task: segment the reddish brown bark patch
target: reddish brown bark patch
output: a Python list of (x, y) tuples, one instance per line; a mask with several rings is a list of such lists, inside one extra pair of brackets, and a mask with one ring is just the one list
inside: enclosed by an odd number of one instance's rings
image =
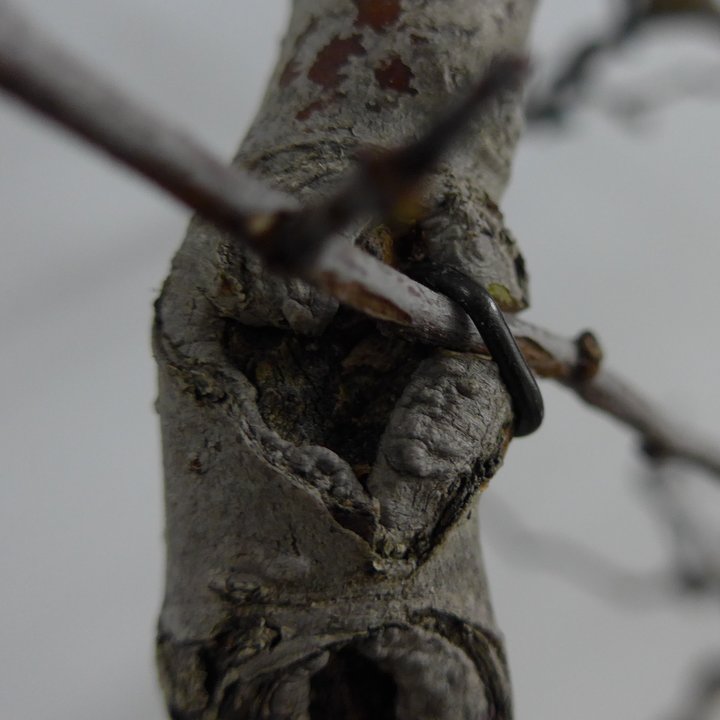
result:
[(308, 72), (309, 79), (327, 89), (336, 88), (345, 77), (341, 71), (352, 56), (365, 56), (366, 51), (362, 44), (360, 35), (354, 35), (348, 38), (335, 37), (330, 43), (320, 50), (312, 66)]
[(377, 81), (381, 88), (388, 89), (413, 95), (417, 95), (417, 90), (411, 86), (411, 82), (414, 77), (414, 75), (410, 68), (397, 56), (392, 56), (375, 68), (374, 73)]
[(401, 0), (354, 0), (359, 12), (355, 21), (355, 25), (359, 27), (368, 26), (376, 31), (380, 31), (384, 30), (398, 21), (401, 13)]

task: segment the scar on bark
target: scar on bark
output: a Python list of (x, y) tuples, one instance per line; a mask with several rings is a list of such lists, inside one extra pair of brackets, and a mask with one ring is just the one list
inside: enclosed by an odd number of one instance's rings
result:
[(226, 339), (226, 353), (256, 387), (258, 408), (266, 424), (286, 440), (298, 445), (313, 444), (326, 446), (347, 461), (361, 482), (365, 480), (374, 464), (380, 439), (396, 402), (417, 366), (432, 350), (427, 346), (380, 335), (373, 323), (347, 310), (342, 310), (321, 338), (309, 338), (281, 330), (257, 329), (237, 323), (229, 323)]
[(310, 699), (309, 714), (310, 720), (337, 720), (341, 718), (348, 720), (395, 720), (395, 703), (397, 692), (397, 687), (392, 675), (384, 671), (374, 662), (348, 646), (330, 654), (328, 661), (324, 668), (311, 677), (310, 684)]

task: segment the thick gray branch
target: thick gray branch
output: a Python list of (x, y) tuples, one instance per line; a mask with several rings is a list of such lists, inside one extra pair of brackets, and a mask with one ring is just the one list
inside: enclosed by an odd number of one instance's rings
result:
[[(176, 718), (396, 718), (400, 720), (511, 717), (507, 669), (489, 603), (473, 512), (478, 493), (500, 465), (512, 432), (510, 402), (494, 367), (473, 355), (435, 349), (404, 338), (345, 308), (309, 282), (274, 275), (217, 226), (194, 220), (158, 303), (155, 343), (161, 381), (158, 407), (162, 418), (166, 477), (168, 562), (166, 597), (160, 621), (159, 658), (168, 704)], [(448, 103), (500, 53), (522, 53), (533, 2), (298, 0), (264, 103), (237, 157), (237, 163), (313, 207), (332, 197), (362, 147), (391, 148), (421, 134), (438, 105)], [(519, 94), (501, 93), (472, 125), (462, 151), (439, 167), (425, 188), (384, 225), (354, 225), (319, 255), (314, 280), (345, 301), (380, 319), (454, 336), (456, 345), (467, 345), (462, 318), (448, 301), (416, 285), (392, 268), (415, 253), (459, 267), (488, 285), (510, 311), (526, 304), (526, 280), (517, 248), (497, 208), (519, 130)]]

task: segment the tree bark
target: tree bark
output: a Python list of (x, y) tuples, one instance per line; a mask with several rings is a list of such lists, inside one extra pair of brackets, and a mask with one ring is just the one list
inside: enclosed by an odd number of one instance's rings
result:
[[(297, 280), (275, 277), (226, 233), (200, 219), (194, 219), (158, 301), (154, 333), (165, 466), (167, 529), (166, 595), (159, 623), (157, 659), (171, 717), (186, 720), (472, 719), (512, 717), (508, 671), (485, 580), (475, 510), (478, 494), (501, 464), (512, 434), (511, 406), (494, 364), (478, 357), (414, 344)], [(262, 106), (234, 162), (308, 203), (332, 191), (361, 149), (393, 147), (416, 135), (500, 54), (523, 52), (535, 2), (524, 0), (296, 0), (281, 55)], [(527, 305), (525, 265), (498, 209), (520, 128), (520, 96), (507, 91), (473, 124), (463, 145), (439, 167), (406, 214), (387, 225), (359, 224), (337, 242), (354, 242), (395, 267), (420, 256), (456, 267), (483, 283), (507, 311)]]

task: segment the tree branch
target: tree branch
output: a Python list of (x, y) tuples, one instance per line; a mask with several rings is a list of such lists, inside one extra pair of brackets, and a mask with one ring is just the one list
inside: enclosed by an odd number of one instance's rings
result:
[(591, 383), (573, 382), (566, 383), (587, 403), (609, 414), (638, 432), (643, 452), (650, 458), (657, 461), (675, 459), (690, 463), (720, 480), (720, 449), (716, 441), (693, 429), (688, 430), (687, 424), (670, 418), (614, 373), (604, 370)]
[[(231, 230), (238, 240), (246, 243), (277, 270), (299, 270), (299, 275), (353, 308), (380, 320), (391, 322), (416, 339), (457, 350), (487, 354), (487, 349), (466, 313), (454, 303), (352, 245), (332, 238), (354, 218), (372, 212), (388, 215), (413, 192), (422, 174), (431, 168), (476, 112), (503, 91), (517, 87), (525, 72), (525, 60), (511, 59), (495, 63), (470, 94), (415, 142), (364, 160), (338, 193), (317, 207), (301, 208), (293, 196), (270, 188), (246, 172), (223, 164), (189, 136), (136, 105), (35, 30), (5, 0), (0, 0), (0, 86), (40, 112), (88, 141), (169, 192), (187, 206)], [(559, 380), (589, 404), (613, 416), (640, 434), (645, 451), (655, 458), (678, 458), (697, 465), (720, 479), (720, 454), (716, 444), (686, 431), (684, 425), (672, 423), (610, 371), (599, 370), (601, 355), (597, 341), (588, 332), (576, 340), (567, 340), (510, 315), (507, 320), (532, 368), (541, 376)], [(579, 77), (580, 69), (569, 75)]]

